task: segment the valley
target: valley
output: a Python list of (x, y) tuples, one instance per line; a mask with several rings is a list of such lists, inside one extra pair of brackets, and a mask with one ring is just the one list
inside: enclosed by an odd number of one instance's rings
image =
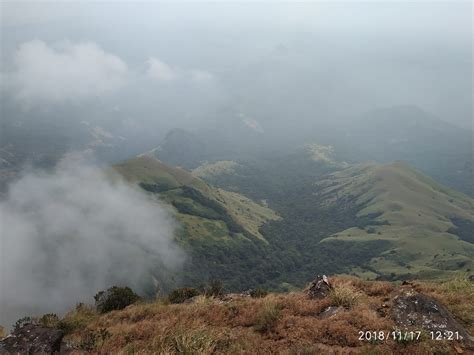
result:
[(282, 291), (301, 286), (316, 273), (334, 273), (355, 275), (369, 279), (385, 280), (444, 279), (471, 271), (473, 267), (474, 249), (470, 227), (474, 220), (474, 202), (471, 197), (442, 186), (405, 163), (397, 162), (380, 165), (372, 163), (350, 165), (336, 160), (327, 148), (310, 144), (286, 156), (254, 162), (239, 162), (227, 161), (203, 164), (192, 172), (169, 166), (147, 155), (115, 165), (114, 169), (129, 181), (137, 184), (171, 207), (181, 227), (175, 239), (192, 255), (178, 284), (195, 285), (214, 279), (222, 280), (228, 289), (237, 291), (259, 286)]

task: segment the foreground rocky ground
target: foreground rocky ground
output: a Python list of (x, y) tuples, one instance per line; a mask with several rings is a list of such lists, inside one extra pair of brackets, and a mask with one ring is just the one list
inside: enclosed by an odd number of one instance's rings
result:
[(335, 277), (328, 280), (317, 279), (305, 291), (282, 294), (258, 294), (256, 298), (246, 294), (229, 294), (218, 297), (195, 296), (180, 304), (170, 304), (165, 300), (158, 300), (152, 303), (136, 303), (122, 310), (99, 314), (94, 307), (80, 304), (60, 320), (52, 317), (41, 325), (28, 324), (18, 328), (13, 334), (0, 342), (0, 353), (49, 353), (56, 352), (76, 354), (87, 353), (157, 353), (172, 354), (176, 353), (199, 354), (223, 353), (266, 354), (429, 354), (474, 353), (474, 343), (471, 335), (474, 331), (474, 283), (465, 278), (436, 283), (419, 282), (407, 283), (371, 282), (349, 277)]

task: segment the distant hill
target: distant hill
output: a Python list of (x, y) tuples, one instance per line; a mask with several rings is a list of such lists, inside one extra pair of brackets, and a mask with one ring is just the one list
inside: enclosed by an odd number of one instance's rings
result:
[(223, 113), (224, 117), (215, 118), (212, 123), (197, 130), (188, 130), (180, 128), (176, 128), (169, 131), (164, 139), (155, 147), (144, 154), (152, 156), (168, 164), (184, 167), (188, 169), (194, 169), (202, 164), (222, 160), (244, 160), (265, 154), (271, 144), (275, 145), (286, 146), (283, 142), (268, 141), (263, 129), (258, 121), (244, 114), (231, 111)]
[(344, 122), (336, 120), (328, 125), (322, 125), (316, 120), (313, 126), (306, 128), (297, 126), (290, 129), (280, 131), (272, 126), (264, 127), (256, 120), (245, 114), (231, 111), (222, 113), (223, 117), (216, 119), (214, 124), (193, 132), (182, 129), (172, 129), (159, 145), (147, 153), (169, 164), (194, 169), (205, 163), (214, 163), (218, 161), (261, 161), (269, 158), (278, 159), (301, 146), (332, 147), (324, 152), (320, 147), (316, 155), (321, 158), (328, 154), (337, 155), (339, 160), (351, 163), (358, 163), (372, 160), (382, 164), (398, 160), (407, 162), (439, 182), (474, 197), (474, 134), (472, 130), (463, 129), (442, 120), (416, 106), (404, 105), (373, 110)]
[(373, 160), (383, 163), (398, 160), (403, 160), (414, 166), (443, 184), (468, 194), (474, 197), (474, 175), (473, 171), (474, 151), (474, 131), (462, 129), (444, 121), (435, 116), (430, 114), (415, 106), (396, 106), (371, 111), (352, 121), (347, 126), (344, 134), (335, 145), (339, 154), (345, 159), (354, 162)]
[(322, 241), (323, 243), (330, 240), (351, 241), (385, 240), (392, 246), (381, 253), (366, 264), (353, 270), (368, 273), (364, 276), (391, 275), (395, 277), (408, 277), (426, 278), (437, 277), (457, 270), (472, 270), (474, 265), (474, 199), (442, 186), (405, 163), (397, 162), (380, 166), (375, 164), (358, 165), (332, 174), (318, 183), (318, 193), (322, 204), (332, 205), (343, 199), (354, 199), (357, 205), (362, 207), (358, 213), (359, 217), (374, 216), (373, 221), (362, 228), (355, 226), (340, 232)]
[(209, 150), (207, 145), (195, 134), (182, 129), (178, 129), (177, 128), (169, 131), (163, 141), (159, 145), (148, 152), (144, 154), (161, 160), (169, 164), (184, 167), (189, 169), (197, 166), (209, 158)]

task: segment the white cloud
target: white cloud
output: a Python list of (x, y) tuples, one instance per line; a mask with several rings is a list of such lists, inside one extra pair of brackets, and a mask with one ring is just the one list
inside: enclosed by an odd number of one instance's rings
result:
[(80, 101), (92, 97), (101, 96), (114, 92), (124, 85), (128, 71), (127, 66), (120, 58), (101, 49), (97, 44), (90, 42), (79, 43), (63, 42), (51, 46), (40, 40), (34, 40), (21, 44), (14, 56), (14, 71), (7, 74), (9, 88), (20, 101), (30, 104), (46, 102), (53, 103), (72, 101)]
[(201, 70), (191, 70), (190, 73), (193, 80), (199, 82), (203, 82), (210, 81), (214, 79), (214, 77), (211, 73)]
[(0, 265), (0, 324), (8, 326), (22, 316), (64, 311), (76, 302), (90, 302), (97, 291), (115, 285), (128, 285), (139, 291), (142, 286), (153, 284), (155, 278), (163, 286), (166, 275), (179, 269), (185, 258), (184, 253), (174, 240), (175, 221), (167, 208), (141, 190), (105, 174), (100, 168), (86, 163), (83, 157), (72, 154), (62, 160), (53, 173), (33, 172), (26, 174), (10, 186), (8, 195), (0, 203), (0, 242), (3, 253)]
[(154, 57), (150, 57), (147, 62), (147, 75), (151, 78), (158, 81), (190, 80), (197, 82), (208, 82), (214, 79), (214, 76), (210, 73), (206, 71), (198, 69), (189, 69), (189, 70), (174, 66), (172, 66)]
[(153, 79), (161, 81), (171, 81), (175, 79), (179, 76), (179, 69), (171, 67), (171, 66), (156, 58), (150, 58), (147, 62), (148, 67), (147, 71), (147, 75)]

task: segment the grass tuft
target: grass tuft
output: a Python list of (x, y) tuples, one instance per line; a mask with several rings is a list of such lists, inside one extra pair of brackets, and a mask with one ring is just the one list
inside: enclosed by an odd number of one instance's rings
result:
[(255, 320), (255, 324), (254, 329), (259, 332), (263, 333), (272, 331), (276, 326), (281, 315), (281, 306), (273, 301), (265, 301), (257, 314)]
[(330, 293), (329, 296), (332, 306), (339, 306), (347, 308), (351, 308), (358, 303), (361, 298), (363, 294), (355, 288), (352, 284), (348, 282), (343, 283), (334, 285), (334, 287)]
[(163, 337), (159, 338), (157, 346), (157, 349), (160, 349), (160, 353), (169, 354), (209, 354), (214, 352), (219, 344), (218, 337), (205, 329), (194, 330), (172, 329)]

